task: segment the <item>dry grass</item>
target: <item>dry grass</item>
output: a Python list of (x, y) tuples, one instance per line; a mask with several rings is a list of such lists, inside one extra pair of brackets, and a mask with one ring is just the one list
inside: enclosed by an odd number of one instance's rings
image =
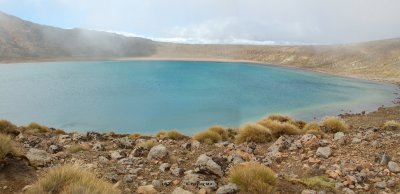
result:
[(90, 149), (88, 145), (78, 144), (74, 144), (72, 145), (65, 150), (68, 151), (70, 153), (76, 153), (82, 151), (86, 151)]
[(333, 191), (335, 188), (335, 183), (329, 180), (328, 178), (320, 176), (313, 176), (315, 177), (305, 178), (300, 178), (302, 179), (296, 178), (286, 178), (289, 182), (298, 183), (302, 184), (308, 188), (311, 189), (322, 189), (329, 190)]
[(0, 133), (7, 134), (11, 134), (15, 135), (19, 134), (19, 131), (17, 130), (17, 126), (10, 122), (6, 120), (0, 120)]
[(8, 154), (17, 155), (18, 152), (16, 148), (14, 143), (9, 136), (0, 133), (0, 160), (4, 159)]
[(46, 193), (51, 194), (113, 194), (118, 194), (121, 192), (114, 188), (113, 185), (102, 180), (98, 179), (92, 174), (84, 170), (78, 168), (67, 165), (65, 166), (56, 167), (50, 170), (47, 174), (42, 177), (26, 191), (27, 194), (42, 194)]
[(153, 147), (157, 145), (156, 142), (155, 142), (151, 140), (147, 140), (147, 141), (142, 142), (137, 145), (138, 147), (142, 147), (147, 149), (149, 150)]
[(258, 194), (273, 193), (277, 182), (275, 173), (269, 168), (261, 164), (255, 163), (245, 163), (247, 164), (240, 165), (233, 167), (230, 173), (229, 178), (230, 182), (237, 184), (240, 188), (242, 192), (247, 193)]
[(43, 133), (47, 133), (52, 131), (46, 126), (42, 125), (41, 125), (35, 122), (30, 123), (28, 126), (23, 127), (24, 132), (30, 132)]
[(347, 125), (343, 119), (336, 117), (325, 117), (322, 122), (321, 127), (322, 131), (328, 133), (345, 132), (349, 130), (349, 126)]
[(291, 120), (287, 122), (299, 128), (299, 129), (303, 129), (306, 125), (308, 123), (302, 120)]
[(212, 131), (218, 133), (221, 137), (222, 140), (226, 140), (229, 139), (229, 133), (227, 129), (221, 126), (220, 126), (216, 125), (218, 126), (213, 126), (207, 129), (210, 131)]
[(321, 129), (320, 125), (318, 123), (314, 122), (309, 122), (311, 123), (308, 123), (304, 126), (303, 131), (307, 134), (313, 134), (317, 136), (323, 136), (325, 135), (323, 131)]
[(264, 143), (269, 142), (273, 140), (273, 136), (270, 130), (270, 129), (258, 124), (249, 124), (239, 129), (238, 134), (235, 138), (236, 143), (252, 142), (259, 143)]
[(279, 114), (272, 114), (268, 116), (267, 119), (268, 120), (270, 120), (282, 122), (288, 122), (294, 120), (289, 117), (290, 116)]
[(187, 136), (185, 136), (177, 131), (178, 130), (170, 130), (168, 131), (161, 131), (158, 133), (157, 133), (156, 137), (163, 139), (166, 139), (179, 140), (183, 139)]
[(385, 130), (400, 130), (400, 122), (393, 120), (389, 120), (391, 121), (386, 121), (383, 126), (382, 128)]
[(194, 135), (193, 139), (194, 139), (202, 143), (204, 143), (211, 144), (216, 143), (222, 140), (222, 138), (219, 133), (218, 133), (214, 131), (207, 130), (205, 131), (200, 132), (195, 135)]
[(259, 124), (269, 129), (271, 129), (270, 130), (274, 137), (279, 137), (282, 135), (295, 135), (302, 134), (302, 130), (301, 130), (296, 126), (287, 122), (280, 122), (276, 120), (273, 120), (267, 119), (265, 120), (259, 121), (258, 124)]
[(136, 140), (140, 138), (141, 137), (142, 137), (140, 134), (136, 133), (132, 134), (131, 133), (128, 137), (133, 140)]
[(58, 135), (63, 135), (67, 133), (63, 130), (61, 129), (57, 129), (53, 131), (52, 132), (52, 133)]

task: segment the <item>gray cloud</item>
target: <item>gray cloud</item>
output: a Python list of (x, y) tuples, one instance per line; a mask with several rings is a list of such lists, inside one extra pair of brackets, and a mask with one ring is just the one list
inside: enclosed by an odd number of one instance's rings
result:
[[(111, 1), (101, 0), (21, 0), (26, 4), (34, 4), (42, 11), (49, 2), (56, 7), (61, 7), (67, 14), (63, 17), (69, 17), (68, 13), (81, 19), (77, 23), (78, 27), (107, 30), (128, 32), (150, 37), (157, 37), (163, 40), (227, 43), (234, 42), (285, 43), (289, 42), (304, 43), (323, 43), (321, 44), (356, 42), (387, 38), (400, 37), (400, 10), (400, 1), (396, 0), (267, 0), (153, 0), (140, 1), (116, 0)], [(0, 5), (12, 2), (5, 0), (0, 0)], [(39, 9), (31, 9), (32, 12)]]

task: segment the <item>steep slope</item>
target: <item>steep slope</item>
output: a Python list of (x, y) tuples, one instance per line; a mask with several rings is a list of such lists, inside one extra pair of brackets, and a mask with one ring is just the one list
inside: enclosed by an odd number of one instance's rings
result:
[(36, 60), (64, 58), (91, 58), (147, 56), (152, 54), (155, 50), (153, 41), (140, 38), (132, 38), (110, 33), (95, 31), (80, 29), (63, 29), (47, 26), (32, 23), (0, 12), (0, 61), (13, 61)]

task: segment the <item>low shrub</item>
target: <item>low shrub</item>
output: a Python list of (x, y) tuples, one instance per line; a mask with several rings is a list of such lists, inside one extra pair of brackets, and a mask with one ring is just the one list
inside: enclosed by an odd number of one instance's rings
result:
[(321, 128), (323, 132), (329, 133), (344, 132), (348, 131), (349, 127), (345, 122), (343, 119), (336, 117), (325, 117), (322, 121)]
[(273, 140), (273, 137), (271, 132), (270, 129), (258, 124), (249, 124), (239, 129), (237, 136), (235, 138), (236, 143), (252, 142), (259, 143), (264, 143), (269, 142)]
[(157, 133), (156, 137), (163, 139), (169, 139), (176, 140), (180, 140), (185, 138), (185, 136), (177, 131), (178, 130), (170, 130), (168, 131), (161, 131), (158, 133)]
[(382, 128), (385, 130), (400, 130), (400, 122), (394, 120), (390, 120), (390, 121), (385, 122)]
[(0, 133), (0, 160), (2, 160), (9, 154), (13, 155), (17, 155), (17, 150), (14, 143), (9, 136)]
[(63, 166), (55, 167), (42, 177), (27, 190), (26, 194), (41, 194), (45, 193), (58, 194), (114, 194), (118, 194), (121, 192), (112, 186), (113, 185), (102, 180), (98, 179), (92, 174), (84, 170), (79, 168), (67, 165)]
[(302, 134), (302, 131), (296, 126), (287, 122), (283, 123), (276, 120), (272, 120), (266, 119), (268, 120), (263, 120), (258, 122), (258, 124), (259, 124), (269, 129), (271, 129), (270, 130), (274, 137), (279, 137), (282, 135), (295, 135)]
[(258, 194), (273, 193), (276, 185), (277, 184), (276, 175), (274, 171), (264, 165), (256, 163), (248, 163), (239, 165), (232, 168), (230, 172), (229, 177), (230, 182), (237, 184), (240, 188), (242, 192), (247, 193)]
[(222, 140), (226, 140), (229, 139), (229, 133), (227, 129), (221, 126), (215, 125), (217, 126), (213, 126), (207, 129), (210, 131), (213, 131), (219, 134), (220, 135)]
[(280, 114), (272, 114), (268, 116), (267, 119), (270, 120), (282, 122), (288, 122), (292, 120), (289, 116)]
[(72, 145), (65, 150), (68, 151), (70, 153), (76, 153), (81, 151), (85, 151), (90, 149), (88, 145), (78, 144), (74, 144)]
[(206, 130), (201, 132), (200, 132), (195, 135), (194, 135), (193, 139), (194, 139), (202, 143), (211, 144), (216, 143), (222, 140), (222, 138), (220, 134), (214, 131)]
[(18, 135), (19, 133), (18, 129), (17, 131), (17, 126), (10, 122), (6, 120), (0, 120), (0, 133), (7, 134), (9, 134)]

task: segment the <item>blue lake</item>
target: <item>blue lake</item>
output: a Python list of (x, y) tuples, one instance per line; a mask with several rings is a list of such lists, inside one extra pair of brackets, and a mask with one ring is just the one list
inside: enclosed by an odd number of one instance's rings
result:
[(335, 115), (349, 111), (373, 110), (382, 105), (389, 105), (396, 96), (392, 93), (397, 89), (394, 85), (377, 83), (271, 66), (239, 63), (169, 61), (100, 61), (96, 62), (72, 62), (9, 64), (0, 64), (0, 118), (7, 119), (19, 125), (27, 124), (33, 121), (57, 128), (63, 128), (70, 131), (84, 131), (88, 130), (109, 131), (113, 130), (120, 133), (136, 133), (153, 134), (162, 129), (177, 129), (186, 134), (192, 134), (205, 128), (217, 124), (232, 127), (237, 127), (245, 123), (257, 120), (270, 113), (285, 113), (300, 119), (311, 120), (328, 115)]

